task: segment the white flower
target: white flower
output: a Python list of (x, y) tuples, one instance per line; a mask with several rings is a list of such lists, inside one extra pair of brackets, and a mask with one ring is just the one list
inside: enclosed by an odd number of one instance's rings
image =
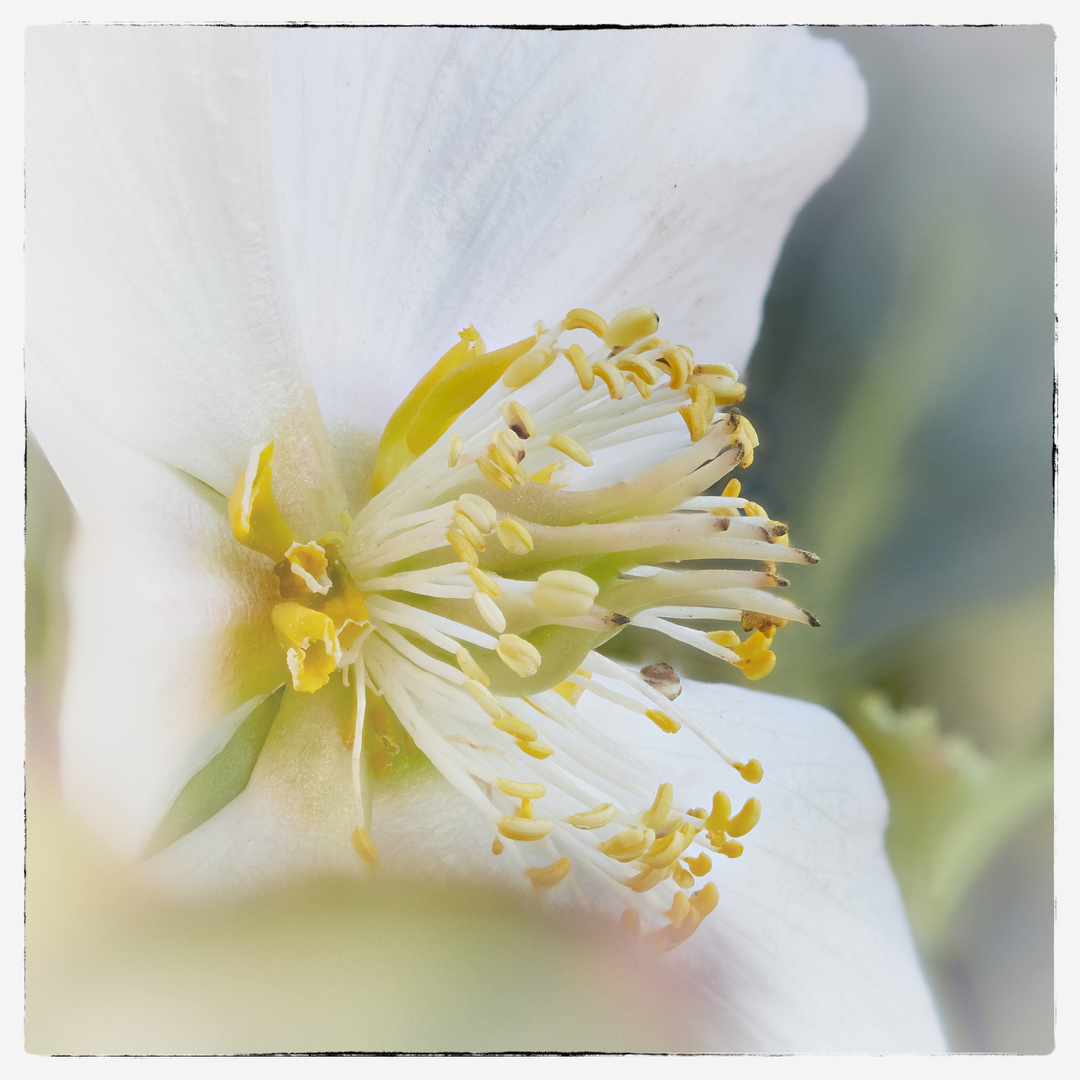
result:
[[(71, 633), (62, 709), (62, 765), (68, 801), (129, 857), (172, 840), (145, 865), (162, 883), (196, 892), (248, 888), (301, 873), (382, 864), (387, 872), (534, 884), (556, 901), (627, 910), (676, 955), (708, 1005), (709, 1041), (727, 1049), (939, 1049), (940, 1036), (881, 844), (886, 807), (871, 765), (840, 722), (814, 708), (742, 690), (683, 683), (669, 669), (628, 673), (590, 649), (630, 621), (688, 642), (759, 677), (769, 670), (776, 627), (812, 617), (772, 594), (778, 561), (809, 561), (736, 485), (715, 498), (700, 493), (753, 454), (756, 436), (734, 406), (772, 265), (793, 213), (848, 149), (863, 119), (862, 88), (842, 52), (799, 31), (720, 30), (558, 34), (494, 31), (71, 30), (31, 34), (28, 97), (29, 388), (32, 424), (80, 515), (68, 578)], [(668, 566), (703, 558), (764, 560), (764, 569), (689, 571)], [(732, 620), (749, 634), (686, 630), (693, 619)], [(494, 345), (519, 342), (510, 353), (484, 352), (473, 325)], [(408, 389), (449, 345), (431, 379)]]

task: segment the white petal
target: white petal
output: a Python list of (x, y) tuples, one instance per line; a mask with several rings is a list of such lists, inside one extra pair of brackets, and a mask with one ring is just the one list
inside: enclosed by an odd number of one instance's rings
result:
[(287, 494), (285, 510), (321, 529), (337, 526), (333, 466), (293, 325), (291, 299), (282, 285), (271, 160), (268, 88), (269, 42), (265, 31), (180, 28), (65, 27), (30, 30), (27, 63), (27, 283), (29, 340), (42, 362), (97, 423), (122, 441), (196, 476), (222, 493), (231, 492), (255, 444), (278, 439), (276, 463)]
[(472, 321), (493, 347), (526, 335), (537, 318), (558, 319), (572, 306), (593, 306), (605, 314), (642, 302), (660, 310), (665, 337), (689, 343), (703, 357), (741, 365), (756, 338), (764, 293), (784, 234), (801, 205), (847, 153), (865, 118), (864, 89), (852, 62), (836, 45), (795, 29), (697, 29), (574, 33), (427, 29), (279, 31), (273, 40), (276, 161), (286, 242), (306, 345), (328, 426), (379, 429), (410, 381), (435, 360)]
[(121, 854), (131, 859), (141, 850), (183, 784), (225, 743), (242, 716), (232, 714), (242, 703), (281, 684), (281, 651), (273, 637), (268, 618), (273, 578), (266, 559), (236, 544), (229, 529), (223, 499), (189, 478), (100, 431), (74, 404), (32, 357), (27, 369), (31, 423), (48, 446), (78, 515), (67, 571), (68, 646), (60, 717), (61, 768), (67, 802)]

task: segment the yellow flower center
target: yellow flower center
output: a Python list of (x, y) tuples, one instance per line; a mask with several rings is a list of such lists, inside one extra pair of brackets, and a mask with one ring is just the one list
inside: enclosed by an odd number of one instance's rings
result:
[[(634, 308), (608, 321), (583, 308), (507, 347), (489, 353), (471, 327), (418, 383), (391, 417), (379, 444), (369, 500), (354, 519), (342, 512), (342, 532), (297, 540), (277, 509), (271, 482), (273, 443), (256, 449), (228, 504), (235, 538), (272, 560), (281, 588), (271, 619), (294, 690), (317, 693), (336, 673), (357, 688), (357, 737), (350, 737), (359, 822), (352, 843), (365, 863), (379, 863), (370, 835), (369, 781), (381, 771), (373, 747), (396, 753), (395, 731), (403, 732), (490, 823), (493, 856), (509, 854), (538, 889), (552, 889), (578, 871), (630, 890), (666, 919), (655, 939), (664, 947), (682, 942), (717, 904), (715, 884), (688, 893), (713, 868), (709, 852), (735, 858), (761, 811), (753, 797), (735, 815), (724, 791), (713, 791), (711, 813), (680, 801), (670, 784), (648, 781), (648, 767), (590, 726), (578, 702), (592, 694), (672, 735), (688, 730), (751, 785), (763, 777), (759, 762), (737, 760), (704, 725), (678, 710), (679, 676), (666, 664), (629, 672), (594, 650), (628, 624), (659, 632), (737, 667), (749, 680), (764, 677), (774, 666), (773, 637), (788, 621), (816, 622), (808, 612), (776, 596), (778, 562), (814, 563), (816, 557), (788, 545), (787, 528), (744, 497), (734, 479), (717, 496), (704, 494), (734, 468), (751, 464), (759, 439), (736, 405), (746, 392), (735, 371), (723, 364), (696, 364), (690, 350), (657, 337), (659, 319), (650, 308)], [(534, 851), (555, 858), (540, 866)]]

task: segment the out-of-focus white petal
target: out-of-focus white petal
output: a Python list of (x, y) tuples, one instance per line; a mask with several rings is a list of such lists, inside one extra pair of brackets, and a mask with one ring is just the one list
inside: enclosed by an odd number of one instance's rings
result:
[(757, 336), (764, 293), (785, 232), (801, 205), (847, 153), (863, 124), (866, 94), (852, 62), (838, 46), (797, 29), (697, 29), (561, 32), (419, 29), (278, 31), (273, 42), (275, 148), (285, 237), (306, 347), (328, 426), (380, 428), (408, 384), (453, 342), (454, 331), (473, 322), (492, 346), (519, 339), (537, 318), (559, 319), (570, 306), (593, 306), (604, 315), (643, 302), (660, 311), (664, 336), (693, 345), (701, 359), (741, 365)]
[(221, 497), (185, 475), (105, 434), (70, 401), (64, 391), (32, 357), (27, 369), (31, 424), (49, 450), (78, 515), (67, 571), (68, 646), (60, 716), (61, 770), (69, 804), (122, 854), (133, 858), (143, 847), (182, 785), (225, 744), (242, 715), (232, 715), (240, 705), (282, 683), (282, 655), (271, 631), (268, 617), (274, 580), (263, 559), (234, 542)]
[(31, 29), (27, 57), (27, 283), (29, 340), (40, 360), (98, 425), (127, 444), (186, 471), (228, 495), (255, 444), (277, 438), (276, 466), (289, 494), (284, 510), (317, 528), (336, 527), (335, 471), (294, 327), (292, 300), (283, 282), (274, 193), (268, 93), (269, 38), (255, 29), (76, 27)]
[[(588, 694), (579, 706), (591, 722), (648, 762), (678, 790), (705, 803), (718, 784), (742, 799), (753, 793), (762, 800), (762, 821), (745, 839), (745, 855), (732, 862), (717, 856), (711, 876), (720, 889), (720, 906), (671, 957), (700, 999), (702, 1036), (711, 1049), (741, 1051), (932, 1052), (945, 1046), (883, 846), (887, 804), (870, 759), (845, 724), (817, 706), (745, 689), (685, 681), (679, 704), (737, 750), (761, 758), (766, 776), (758, 786), (732, 783), (729, 771), (687, 733), (667, 736), (645, 722), (628, 726), (626, 712)], [(248, 787), (226, 810), (156, 857), (149, 869), (178, 890), (199, 893), (248, 888), (315, 870), (347, 870), (358, 862), (349, 845), (348, 773), (333, 715), (314, 705), (302, 722), (292, 719), (278, 733), (277, 748), (260, 761)], [(434, 773), (419, 782), (377, 789), (372, 832), (382, 858), (383, 874), (417, 880), (459, 878), (467, 882), (529, 887), (505, 858), (491, 854), (491, 831), (464, 798)], [(574, 901), (562, 887), (537, 901), (560, 904)], [(612, 907), (609, 895), (594, 897), (601, 906)]]

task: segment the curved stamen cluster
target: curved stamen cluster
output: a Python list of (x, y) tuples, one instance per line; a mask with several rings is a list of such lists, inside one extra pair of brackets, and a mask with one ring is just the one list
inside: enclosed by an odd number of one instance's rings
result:
[[(338, 669), (358, 687), (357, 733), (377, 704), (491, 824), (494, 854), (507, 854), (540, 890), (583, 878), (578, 868), (667, 917), (657, 943), (672, 946), (687, 937), (718, 902), (714, 883), (688, 893), (713, 866), (709, 852), (734, 858), (761, 809), (753, 798), (733, 817), (727, 793), (714, 791), (711, 813), (679, 803), (671, 784), (656, 781), (647, 765), (586, 721), (578, 701), (589, 693), (674, 735), (685, 727), (751, 784), (762, 778), (760, 763), (738, 761), (708, 730), (675, 707), (679, 678), (665, 665), (631, 674), (594, 650), (627, 623), (658, 631), (736, 666), (750, 679), (762, 678), (773, 667), (772, 637), (787, 621), (815, 622), (808, 612), (776, 596), (776, 563), (817, 561), (788, 544), (787, 531), (730, 482), (719, 497), (702, 495), (729, 471), (751, 463), (758, 436), (735, 406), (746, 391), (729, 366), (696, 364), (690, 350), (659, 338), (656, 313), (638, 307), (610, 321), (577, 308), (556, 326), (489, 354), (471, 327), (418, 384), (394, 414), (382, 437), (372, 483), (373, 497), (343, 532), (298, 545), (277, 512), (270, 489), (270, 446), (257, 450), (229, 505), (234, 531), (240, 541), (274, 558), (283, 597), (271, 614), (296, 690), (315, 691)], [(365, 763), (362, 738), (352, 739), (357, 806), (364, 808)], [(364, 810), (353, 844), (367, 863), (377, 862)], [(693, 624), (736, 622), (748, 636)], [(763, 564), (753, 570), (726, 565), (749, 560)]]

